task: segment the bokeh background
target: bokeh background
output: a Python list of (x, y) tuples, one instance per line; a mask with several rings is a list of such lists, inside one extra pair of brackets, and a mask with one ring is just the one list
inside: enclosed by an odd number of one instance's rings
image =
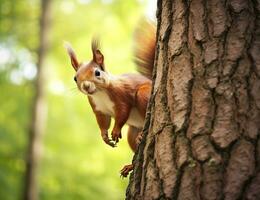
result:
[[(103, 52), (107, 69), (114, 74), (118, 74), (126, 72), (134, 72), (135, 68), (132, 58), (133, 34), (139, 20), (145, 17), (154, 18), (156, 4), (155, 0), (52, 0), (50, 7), (50, 21), (48, 35), (49, 45), (42, 69), (45, 77), (43, 84), (44, 93), (45, 111), (46, 116), (43, 125), (43, 135), (40, 142), (40, 161), (36, 176), (39, 187), (39, 198), (49, 200), (55, 199), (70, 200), (75, 199), (94, 200), (99, 199), (110, 200), (124, 199), (128, 179), (119, 179), (119, 170), (126, 164), (131, 162), (133, 154), (127, 144), (125, 136), (120, 142), (117, 148), (111, 148), (102, 141), (97, 124), (86, 97), (78, 91), (73, 80), (74, 72), (63, 45), (63, 41), (69, 41), (73, 46), (80, 60), (87, 60), (91, 58), (90, 43), (92, 35), (97, 34), (101, 39)], [(12, 200), (21, 199), (25, 185), (25, 173), (29, 139), (29, 128), (32, 120), (33, 104), (33, 98), (36, 93), (35, 81), (37, 73), (37, 50), (40, 44), (39, 39), (41, 4), (40, 0), (0, 0), (0, 200)]]

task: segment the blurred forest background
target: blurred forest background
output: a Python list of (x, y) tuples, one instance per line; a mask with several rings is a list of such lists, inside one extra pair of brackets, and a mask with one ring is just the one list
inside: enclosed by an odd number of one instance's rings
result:
[[(49, 19), (48, 30), (46, 34), (48, 41), (48, 45), (41, 71), (43, 77), (41, 87), (43, 91), (43, 102), (41, 127), (43, 131), (37, 148), (40, 153), (36, 156), (40, 158), (36, 175), (39, 194), (39, 199), (61, 199), (65, 200), (78, 199), (90, 200), (103, 199), (109, 199), (113, 200), (124, 199), (128, 179), (119, 179), (119, 171), (123, 166), (131, 162), (133, 154), (127, 145), (126, 137), (119, 143), (117, 148), (111, 148), (102, 141), (97, 124), (86, 97), (77, 90), (73, 78), (75, 72), (71, 66), (69, 59), (63, 46), (63, 41), (69, 41), (73, 46), (80, 60), (87, 60), (91, 58), (90, 44), (91, 38), (95, 33), (101, 37), (103, 52), (107, 69), (112, 73), (116, 74), (134, 71), (135, 67), (132, 60), (133, 33), (140, 19), (147, 13), (150, 17), (154, 14), (156, 1), (141, 0), (56, 0), (50, 2), (48, 15)], [(11, 200), (22, 199), (26, 183), (26, 160), (28, 156), (28, 149), (30, 138), (30, 128), (34, 119), (34, 98), (37, 93), (37, 87), (36, 82), (40, 42), (40, 21), (42, 9), (40, 0), (0, 0), (0, 200)]]

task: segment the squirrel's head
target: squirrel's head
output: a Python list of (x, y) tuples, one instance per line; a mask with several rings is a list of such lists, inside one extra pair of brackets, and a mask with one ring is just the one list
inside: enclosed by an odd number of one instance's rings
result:
[(100, 50), (99, 49), (99, 42), (96, 40), (92, 40), (92, 51), (93, 57), (91, 61), (89, 62), (81, 62), (83, 63), (78, 62), (76, 55), (70, 44), (66, 43), (65, 46), (70, 57), (72, 67), (75, 69), (76, 73), (74, 77), (74, 79), (80, 91), (88, 95), (94, 94), (95, 92), (99, 90), (107, 87), (109, 83), (109, 79), (108, 74), (105, 70), (104, 61), (104, 57)]

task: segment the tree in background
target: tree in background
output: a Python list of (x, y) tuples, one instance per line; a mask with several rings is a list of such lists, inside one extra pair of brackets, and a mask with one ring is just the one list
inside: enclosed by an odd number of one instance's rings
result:
[(44, 63), (48, 46), (48, 30), (50, 26), (50, 12), (51, 0), (41, 0), (41, 13), (39, 29), (39, 48), (37, 54), (38, 58), (37, 67), (37, 73), (35, 81), (35, 95), (32, 102), (32, 118), (30, 127), (29, 131), (28, 146), (28, 153), (26, 163), (25, 177), (24, 200), (38, 200), (38, 189), (37, 172), (40, 155), (40, 152), (42, 144), (42, 136), (44, 128), (45, 120), (46, 109), (44, 97), (45, 96), (44, 87), (46, 81), (44, 75)]
[(135, 170), (132, 174), (126, 195), (126, 199), (219, 199), (233, 200), (238, 199), (247, 199), (256, 200), (260, 198), (260, 105), (260, 1), (233, 0), (227, 1), (212, 0), (208, 1), (197, 0), (191, 1), (181, 1), (159, 0), (157, 14), (158, 21), (157, 42), (157, 52), (154, 75), (154, 85), (144, 130), (144, 138), (134, 159)]

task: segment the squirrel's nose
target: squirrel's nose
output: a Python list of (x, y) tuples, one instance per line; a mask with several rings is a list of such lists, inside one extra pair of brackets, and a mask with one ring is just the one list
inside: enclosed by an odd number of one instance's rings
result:
[(83, 88), (86, 90), (88, 90), (90, 86), (89, 84), (85, 83), (83, 83)]

